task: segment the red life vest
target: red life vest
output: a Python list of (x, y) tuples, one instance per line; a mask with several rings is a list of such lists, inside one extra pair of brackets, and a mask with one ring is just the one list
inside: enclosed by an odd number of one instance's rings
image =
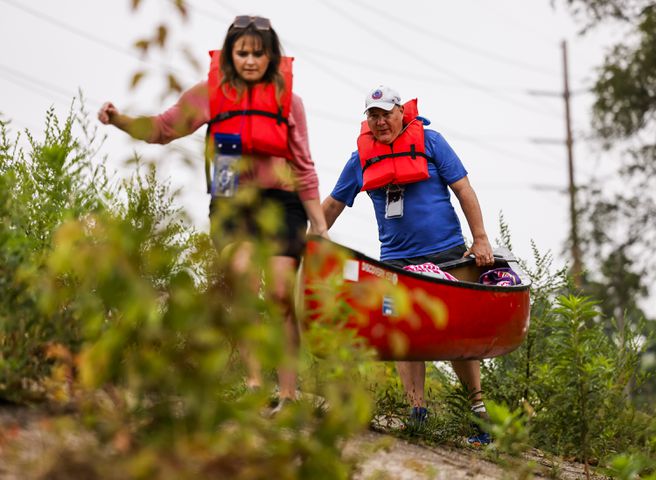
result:
[(251, 87), (239, 97), (236, 89), (228, 84), (221, 85), (223, 76), (220, 66), (221, 50), (210, 51), (211, 60), (208, 83), (211, 119), (208, 123), (208, 133), (212, 138), (214, 133), (240, 134), (243, 153), (252, 153), (291, 158), (288, 143), (288, 119), (291, 107), (292, 89), (292, 57), (282, 57), (279, 70), (284, 80), (284, 88), (280, 96), (280, 103), (276, 99), (276, 89), (274, 83), (258, 83)]
[(363, 191), (376, 189), (389, 184), (403, 184), (421, 181), (429, 178), (427, 156), (425, 151), (423, 122), (418, 117), (417, 98), (404, 103), (403, 124), (404, 128), (398, 137), (389, 145), (378, 142), (374, 137), (366, 121), (362, 122), (361, 132), (357, 141), (358, 151), (363, 173)]

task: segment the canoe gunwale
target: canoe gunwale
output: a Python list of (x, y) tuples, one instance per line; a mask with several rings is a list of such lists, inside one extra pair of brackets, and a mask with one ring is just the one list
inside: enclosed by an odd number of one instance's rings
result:
[[(494, 250), (495, 260), (507, 263), (510, 268), (517, 273), (523, 283), (510, 286), (488, 285), (462, 280), (455, 281), (438, 278), (390, 265), (382, 261), (374, 259), (360, 252), (319, 236), (309, 235), (308, 240), (333, 243), (341, 249), (347, 250), (353, 258), (370, 263), (385, 270), (396, 273), (399, 275), (420, 280), (425, 282), (448, 286), (452, 287), (491, 292), (521, 292), (530, 289), (532, 283), (510, 251), (505, 248), (499, 248)], [(446, 271), (458, 267), (468, 265), (475, 262), (474, 256), (456, 260), (439, 264), (437, 266)]]

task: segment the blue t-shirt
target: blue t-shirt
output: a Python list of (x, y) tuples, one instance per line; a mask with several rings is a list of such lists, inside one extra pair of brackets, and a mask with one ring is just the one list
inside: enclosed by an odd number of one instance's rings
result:
[[(378, 225), (381, 248), (380, 260), (384, 261), (393, 259), (410, 258), (440, 252), (464, 243), (460, 222), (450, 200), (449, 185), (465, 177), (467, 172), (459, 158), (440, 133), (426, 129), (425, 134), (426, 153), (430, 158), (428, 162), (429, 179), (405, 185), (403, 212), (403, 217), (385, 219), (386, 193), (385, 187), (367, 192), (372, 200)], [(363, 184), (362, 169), (357, 150), (347, 162), (331, 194), (334, 199), (351, 207)]]

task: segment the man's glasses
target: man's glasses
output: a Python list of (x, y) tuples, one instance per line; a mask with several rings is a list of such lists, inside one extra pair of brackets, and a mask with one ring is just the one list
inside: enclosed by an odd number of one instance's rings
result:
[(264, 17), (243, 15), (235, 17), (232, 26), (236, 28), (246, 28), (250, 25), (253, 24), (257, 30), (261, 30), (262, 31), (271, 29), (271, 24), (269, 19)]

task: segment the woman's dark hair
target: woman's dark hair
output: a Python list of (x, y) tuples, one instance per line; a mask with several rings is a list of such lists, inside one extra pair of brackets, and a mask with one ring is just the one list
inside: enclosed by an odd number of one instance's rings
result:
[(241, 38), (245, 36), (251, 36), (255, 39), (260, 41), (262, 48), (270, 60), (268, 67), (261, 81), (267, 83), (274, 83), (276, 90), (276, 95), (278, 98), (286, 86), (283, 77), (279, 71), (282, 54), (282, 48), (278, 37), (273, 28), (269, 26), (267, 29), (259, 29), (253, 22), (242, 28), (231, 25), (226, 35), (223, 45), (220, 60), (220, 66), (223, 76), (221, 84), (225, 94), (225, 85), (230, 85), (236, 89), (240, 97), (247, 88), (247, 84), (237, 73), (232, 58), (232, 53), (235, 43)]

